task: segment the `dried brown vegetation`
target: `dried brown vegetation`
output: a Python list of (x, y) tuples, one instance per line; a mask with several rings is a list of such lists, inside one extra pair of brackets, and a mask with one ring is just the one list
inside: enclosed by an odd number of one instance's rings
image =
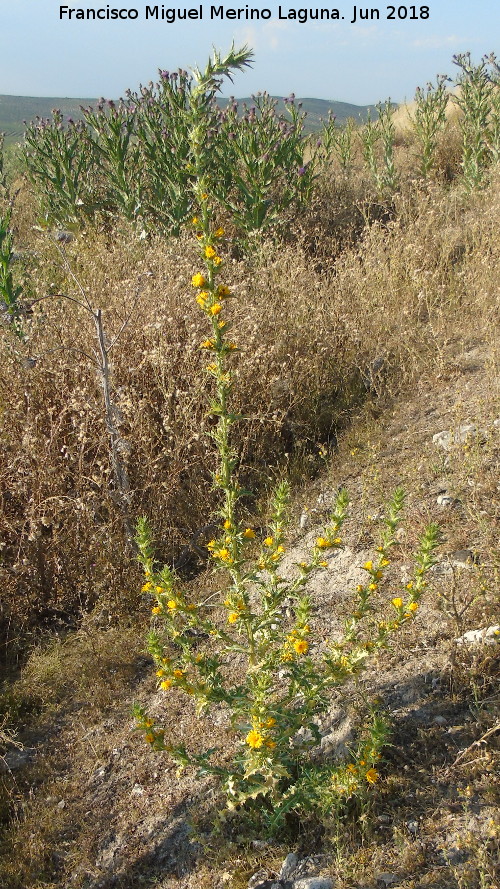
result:
[[(3, 660), (26, 662), (21, 679), (4, 689), (1, 700), (2, 745), (28, 722), (34, 734), (23, 740), (48, 752), (43, 769), (38, 759), (17, 782), (7, 774), (0, 818), (13, 821), (5, 839), (6, 863), (0, 874), (8, 889), (99, 885), (98, 840), (85, 821), (85, 780), (113, 756), (113, 746), (130, 751), (128, 708), (142, 675), (138, 631), (126, 623), (131, 610), (141, 613), (139, 572), (125, 552), (123, 523), (110, 456), (102, 390), (93, 360), (97, 342), (91, 321), (81, 308), (61, 295), (79, 297), (73, 274), (103, 316), (104, 329), (110, 342), (126, 322), (111, 353), (114, 410), (129, 481), (127, 517), (148, 514), (155, 528), (158, 556), (195, 575), (203, 566), (203, 533), (215, 505), (209, 476), (214, 466), (207, 413), (207, 379), (198, 347), (206, 334), (188, 282), (197, 265), (197, 249), (190, 236), (164, 241), (143, 241), (126, 225), (115, 231), (83, 230), (61, 251), (52, 238), (36, 229), (32, 197), (23, 184), (13, 211), (18, 276), (34, 312), (24, 322), (28, 338), (23, 345), (6, 326), (0, 330), (3, 369), (0, 391), (0, 514), (2, 597), (0, 616)], [(297, 487), (318, 474), (320, 444), (336, 453), (334, 469), (316, 485), (358, 487), (366, 511), (399, 481), (408, 489), (417, 522), (429, 514), (443, 522), (450, 549), (469, 546), (481, 553), (481, 571), (445, 581), (439, 592), (445, 646), (457, 630), (493, 621), (498, 570), (498, 443), (455, 449), (448, 459), (421, 454), (433, 433), (468, 420), (489, 427), (498, 415), (500, 206), (498, 170), (485, 190), (466, 196), (459, 183), (446, 181), (457, 169), (457, 138), (443, 142), (434, 182), (421, 184), (412, 177), (411, 144), (398, 147), (403, 185), (389, 205), (378, 204), (360, 173), (347, 182), (335, 168), (323, 171), (312, 206), (296, 219), (283, 241), (263, 241), (248, 259), (228, 240), (225, 250), (235, 256), (225, 278), (236, 294), (232, 318), (238, 353), (233, 406), (247, 418), (238, 426), (241, 479), (255, 494), (246, 505), (255, 518), (270, 475), (286, 469)], [(388, 758), (387, 777), (372, 827), (346, 829), (341, 852), (334, 824), (327, 839), (338, 852), (330, 871), (345, 887), (369, 883), (377, 872), (401, 868), (404, 887), (498, 888), (495, 860), (499, 836), (492, 830), (481, 843), (473, 832), (466, 857), (448, 865), (438, 850), (445, 843), (448, 813), (460, 810), (462, 838), (466, 845), (472, 805), (496, 806), (493, 742), (441, 781), (456, 755), (418, 726), (404, 724), (397, 742), (413, 760), (405, 776), (395, 753)], [(442, 698), (463, 724), (463, 745), (472, 744), (494, 724), (499, 700), (494, 688), (495, 659), (462, 654), (443, 671)], [(236, 841), (211, 852), (182, 885), (242, 887), (259, 862), (254, 849)], [(434, 488), (443, 478), (464, 509), (435, 517)], [(155, 786), (153, 758), (149, 751), (135, 768), (135, 780)], [(29, 653), (29, 643), (44, 628), (51, 632), (77, 630)], [(168, 805), (175, 808), (192, 787), (169, 776)], [(134, 887), (142, 858), (136, 846), (129, 869), (116, 885)], [(364, 518), (351, 531), (354, 545), (363, 545), (369, 522)], [(269, 874), (288, 849), (265, 851)], [(405, 826), (417, 811), (420, 827), (417, 842)], [(50, 720), (62, 736), (61, 747), (51, 751)], [(145, 864), (146, 883), (161, 879), (151, 862)], [(96, 705), (117, 722), (99, 726)], [(200, 815), (200, 844), (211, 845)], [(318, 492), (306, 486), (299, 494), (304, 502)], [(173, 876), (160, 883), (165, 889), (182, 884)], [(421, 645), (435, 645), (440, 633), (436, 630)], [(95, 624), (81, 616), (95, 607)], [(124, 817), (115, 800), (111, 817)], [(124, 774), (137, 754), (127, 753)]]
[[(97, 345), (93, 324), (81, 307), (59, 295), (78, 297), (74, 274), (94, 306), (102, 308), (105, 334), (111, 340), (129, 318), (111, 353), (114, 410), (130, 484), (128, 515), (151, 515), (163, 557), (184, 559), (211, 512), (210, 476), (212, 461), (206, 413), (207, 383), (198, 346), (205, 335), (187, 283), (198, 259), (190, 238), (144, 243), (126, 228), (112, 233), (82, 232), (61, 252), (50, 237), (32, 231), (24, 194), (16, 223), (20, 273), (31, 298), (43, 297), (26, 321), (27, 343), (18, 344), (9, 329), (2, 328), (2, 448), (1, 463), (3, 576), (3, 636), (8, 639), (40, 622), (65, 621), (98, 602), (115, 604), (134, 595), (135, 577), (123, 560), (122, 518), (117, 503), (100, 382), (92, 359)], [(425, 374), (444, 372), (454, 349), (497, 328), (498, 196), (495, 180), (489, 190), (467, 199), (459, 189), (410, 185), (393, 201), (390, 218), (367, 222), (359, 188), (351, 187), (352, 244), (339, 251), (337, 233), (343, 222), (332, 223), (332, 209), (318, 186), (314, 226), (309, 226), (306, 245), (301, 244), (300, 230), (294, 244), (263, 243), (253, 257), (233, 261), (227, 278), (237, 293), (234, 311), (235, 338), (240, 346), (234, 406), (247, 417), (238, 430), (242, 473), (246, 486), (258, 493), (268, 476), (287, 456), (304, 458), (320, 443), (330, 443), (368, 391), (396, 392)]]

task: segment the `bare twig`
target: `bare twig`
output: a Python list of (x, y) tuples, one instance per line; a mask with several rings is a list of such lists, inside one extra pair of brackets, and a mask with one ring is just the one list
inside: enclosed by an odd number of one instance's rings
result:
[(457, 756), (453, 763), (445, 771), (444, 775), (447, 776), (452, 769), (462, 762), (462, 761), (470, 752), (484, 744), (487, 739), (500, 730), (500, 723), (498, 723), (492, 727), (479, 738), (471, 744)]

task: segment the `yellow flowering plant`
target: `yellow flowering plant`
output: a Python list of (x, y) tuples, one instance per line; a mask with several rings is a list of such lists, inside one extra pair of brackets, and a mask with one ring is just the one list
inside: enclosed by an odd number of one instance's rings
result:
[[(313, 573), (328, 570), (330, 555), (342, 547), (342, 528), (348, 513), (348, 495), (341, 489), (326, 527), (312, 544), (307, 559), (295, 565), (292, 572), (283, 572), (289, 495), (288, 483), (281, 482), (274, 491), (267, 528), (260, 534), (242, 520), (241, 500), (245, 494), (237, 477), (238, 456), (231, 443), (231, 429), (241, 419), (231, 408), (235, 346), (230, 339), (231, 322), (223, 316), (231, 289), (219, 279), (224, 270), (223, 236), (210, 199), (212, 175), (205, 165), (203, 117), (198, 111), (224, 75), (248, 64), (251, 56), (246, 48), (222, 58), (216, 53), (203, 74), (196, 72), (197, 85), (192, 92), (191, 166), (195, 172), (196, 228), (200, 265), (191, 279), (195, 303), (205, 315), (209, 334), (200, 347), (209, 351), (208, 373), (212, 392), (210, 410), (215, 422), (210, 432), (218, 457), (212, 481), (219, 500), (216, 536), (206, 546), (214, 570), (225, 576), (224, 591), (215, 604), (213, 594), (204, 602), (191, 603), (177, 575), (168, 567), (158, 568), (154, 559), (151, 530), (145, 518), (138, 521), (137, 544), (145, 577), (144, 592), (152, 597), (155, 628), (149, 639), (149, 650), (155, 661), (159, 688), (170, 694), (181, 692), (195, 699), (198, 716), (218, 704), (229, 714), (231, 752), (225, 765), (213, 764), (213, 750), (199, 753), (169, 739), (167, 731), (157, 726), (140, 706), (136, 708), (137, 724), (154, 749), (167, 751), (177, 763), (217, 777), (225, 792), (229, 808), (254, 805), (271, 831), (281, 828), (288, 813), (326, 812), (348, 796), (361, 794), (378, 781), (377, 765), (387, 736), (387, 723), (381, 715), (373, 711), (348, 762), (334, 765), (310, 755), (321, 739), (318, 718), (329, 710), (332, 691), (360, 673), (373, 653), (387, 646), (389, 636), (415, 615), (438, 539), (437, 526), (429, 525), (419, 547), (412, 582), (385, 607), (386, 619), (375, 619), (373, 600), (378, 596), (390, 562), (404, 500), (403, 491), (397, 490), (387, 508), (376, 560), (365, 562), (366, 582), (358, 586), (352, 612), (341, 640), (333, 642), (320, 654), (315, 638), (311, 602), (305, 589)], [(235, 680), (231, 667), (236, 659), (244, 666)]]

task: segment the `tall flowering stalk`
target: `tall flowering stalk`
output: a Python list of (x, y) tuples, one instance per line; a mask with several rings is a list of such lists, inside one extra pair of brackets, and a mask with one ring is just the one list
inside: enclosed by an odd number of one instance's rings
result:
[(492, 120), (491, 114), (494, 103), (492, 99), (495, 93), (495, 87), (488, 66), (489, 58), (482, 59), (478, 65), (474, 65), (471, 60), (471, 54), (467, 52), (453, 56), (453, 62), (462, 70), (457, 80), (460, 91), (453, 99), (463, 113), (460, 122), (462, 134), (462, 169), (465, 186), (469, 191), (484, 184), (487, 169), (492, 159), (490, 147), (491, 135), (490, 127)]
[[(167, 751), (180, 766), (193, 766), (202, 774), (212, 774), (221, 782), (230, 808), (254, 805), (270, 831), (280, 829), (287, 813), (327, 812), (344, 798), (361, 794), (378, 780), (377, 764), (388, 732), (386, 720), (375, 711), (362, 730), (350, 759), (341, 765), (311, 760), (310, 752), (320, 741), (318, 717), (329, 709), (330, 691), (361, 672), (371, 654), (387, 645), (389, 636), (415, 616), (437, 541), (437, 527), (428, 527), (417, 554), (413, 581), (387, 604), (384, 619), (374, 620), (374, 605), (388, 569), (405, 496), (398, 490), (389, 504), (378, 555), (363, 566), (367, 581), (358, 586), (352, 616), (346, 623), (343, 636), (320, 655), (314, 640), (312, 606), (305, 589), (313, 573), (328, 569), (332, 555), (342, 546), (342, 527), (348, 511), (348, 496), (341, 490), (325, 530), (315, 539), (305, 560), (295, 565), (291, 578), (283, 575), (289, 490), (285, 482), (275, 489), (267, 530), (262, 534), (241, 522), (239, 502), (243, 494), (236, 473), (238, 458), (231, 441), (231, 429), (239, 418), (231, 409), (231, 358), (236, 350), (224, 308), (233, 294), (221, 278), (224, 267), (222, 252), (224, 233), (214, 216), (211, 194), (215, 174), (204, 151), (207, 106), (218, 86), (220, 77), (249, 64), (251, 55), (246, 48), (223, 59), (216, 53), (203, 74), (195, 70), (196, 87), (192, 90), (190, 140), (194, 198), (199, 210), (191, 221), (199, 244), (199, 267), (191, 277), (196, 302), (206, 318), (209, 335), (200, 345), (208, 357), (207, 371), (214, 384), (210, 410), (216, 422), (212, 433), (218, 457), (212, 481), (219, 494), (218, 533), (207, 545), (214, 568), (227, 576), (219, 601), (191, 602), (178, 577), (169, 567), (156, 568), (149, 526), (143, 518), (138, 524), (137, 545), (145, 576), (143, 591), (152, 596), (156, 626), (149, 640), (149, 649), (155, 660), (159, 689), (170, 693), (175, 689), (195, 698), (199, 715), (215, 704), (228, 713), (233, 750), (226, 764), (213, 764), (211, 751), (196, 753), (171, 740), (141, 706), (136, 708), (137, 723), (154, 749)], [(235, 657), (243, 665), (236, 679), (230, 677)]]
[(438, 75), (436, 85), (428, 83), (425, 90), (418, 87), (415, 94), (415, 113), (411, 121), (419, 149), (419, 169), (422, 177), (428, 177), (435, 165), (439, 136), (446, 123), (446, 111), (449, 95), (446, 84), (449, 79), (446, 75)]

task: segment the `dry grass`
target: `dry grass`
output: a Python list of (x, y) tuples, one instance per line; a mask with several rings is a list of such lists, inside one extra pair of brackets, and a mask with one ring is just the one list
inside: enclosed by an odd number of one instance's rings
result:
[[(197, 264), (195, 246), (188, 240), (144, 244), (129, 231), (80, 233), (62, 257), (51, 240), (29, 229), (25, 195), (19, 206), (20, 275), (30, 298), (53, 294), (37, 304), (27, 326), (29, 342), (23, 347), (3, 328), (4, 371), (0, 393), (2, 450), (1, 463), (3, 574), (3, 633), (13, 647), (18, 632), (29, 633), (41, 624), (67, 623), (97, 602), (131, 601), (137, 581), (123, 557), (122, 519), (116, 505), (100, 386), (91, 359), (96, 346), (93, 324), (84, 311), (57, 294), (78, 295), (67, 267), (77, 276), (94, 306), (103, 308), (105, 332), (112, 338), (132, 307), (132, 315), (112, 354), (116, 412), (131, 486), (129, 516), (152, 516), (162, 557), (180, 557), (194, 569), (196, 557), (189, 545), (214, 508), (209, 481), (214, 462), (206, 434), (211, 423), (206, 414), (207, 383), (198, 346), (205, 335), (202, 317), (195, 309), (188, 282)], [(489, 190), (467, 201), (461, 192), (436, 185), (420, 190), (410, 184), (395, 201), (388, 219), (371, 220), (355, 186), (337, 186), (341, 199), (338, 218), (318, 199), (305, 245), (299, 228), (296, 242), (280, 249), (265, 243), (251, 259), (232, 260), (225, 277), (234, 290), (234, 338), (240, 347), (235, 378), (235, 407), (247, 417), (237, 432), (243, 482), (257, 493), (288, 454), (302, 461), (319, 443), (331, 443), (367, 392), (396, 392), (422, 378), (445, 373), (454, 350), (497, 329), (496, 282), (498, 275), (498, 194), (495, 181)], [(343, 229), (346, 240), (339, 243), (338, 232)]]

